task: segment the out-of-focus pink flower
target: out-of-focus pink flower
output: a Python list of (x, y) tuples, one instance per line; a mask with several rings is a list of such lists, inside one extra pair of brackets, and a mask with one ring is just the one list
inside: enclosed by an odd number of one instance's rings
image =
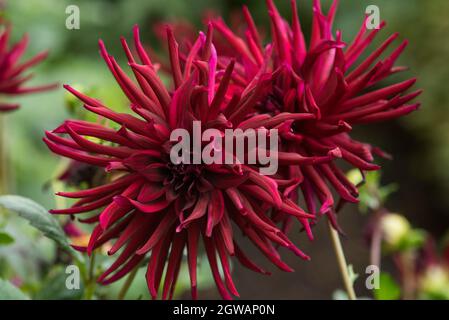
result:
[[(47, 52), (43, 52), (37, 55), (33, 58), (25, 62), (21, 63), (19, 62), (27, 47), (29, 40), (27, 34), (18, 43), (11, 47), (9, 45), (9, 40), (11, 32), (11, 27), (0, 22), (0, 28), (4, 29), (0, 31), (0, 95), (13, 96), (44, 91), (56, 88), (56, 84), (34, 87), (23, 87), (33, 76), (33, 74), (24, 75), (25, 72), (31, 67), (39, 63), (47, 57)], [(0, 112), (12, 111), (19, 108), (19, 104), (0, 102)]]
[(10, 279), (10, 282), (16, 287), (20, 288), (24, 283), (23, 279), (22, 278), (18, 276), (14, 276), (14, 277)]
[(73, 221), (69, 220), (63, 225), (63, 229), (67, 236), (71, 237), (70, 238), (74, 237), (78, 237), (83, 235), (84, 233), (79, 228)]

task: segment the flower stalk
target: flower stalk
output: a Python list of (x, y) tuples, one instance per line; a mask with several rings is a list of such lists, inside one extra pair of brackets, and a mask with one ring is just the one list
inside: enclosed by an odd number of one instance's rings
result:
[(344, 283), (345, 289), (350, 300), (357, 300), (355, 293), (352, 280), (350, 278), (348, 266), (346, 260), (341, 242), (340, 237), (337, 231), (335, 230), (330, 222), (328, 222), (328, 226), (331, 239), (333, 244), (333, 248), (336, 256), (340, 272)]
[(95, 292), (96, 287), (95, 272), (96, 252), (97, 251), (93, 251), (92, 254), (89, 264), (89, 268), (87, 277), (86, 282), (86, 290), (85, 299), (88, 300), (92, 300), (93, 297)]
[(118, 295), (118, 300), (124, 300), (125, 297), (135, 278), (140, 267), (140, 265), (139, 263), (129, 275), (126, 280)]

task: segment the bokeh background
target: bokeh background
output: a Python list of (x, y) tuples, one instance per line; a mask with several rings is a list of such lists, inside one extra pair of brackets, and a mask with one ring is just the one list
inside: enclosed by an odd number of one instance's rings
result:
[[(381, 18), (389, 23), (377, 40), (382, 41), (395, 31), (401, 32), (401, 39), (410, 39), (410, 44), (399, 64), (410, 66), (410, 71), (396, 76), (395, 80), (415, 76), (419, 78), (418, 86), (425, 90), (420, 99), (423, 105), (420, 111), (392, 123), (375, 125), (356, 131), (359, 137), (373, 143), (394, 154), (394, 161), (381, 161), (383, 168), (382, 184), (396, 183), (400, 189), (388, 199), (389, 210), (403, 214), (414, 226), (427, 230), (437, 239), (442, 239), (449, 228), (449, 122), (449, 66), (449, 0), (374, 0), (364, 1), (342, 0), (335, 25), (343, 31), (343, 40), (351, 40), (361, 26), (366, 6), (374, 3), (381, 9)], [(133, 25), (138, 23), (146, 43), (157, 51), (162, 49), (154, 34), (154, 25), (166, 21), (190, 21), (200, 28), (203, 14), (209, 10), (223, 15), (228, 22), (233, 20), (243, 4), (248, 5), (257, 23), (268, 31), (268, 15), (263, 1), (225, 0), (25, 0), (0, 1), (3, 14), (13, 25), (13, 39), (18, 40), (24, 32), (30, 34), (29, 56), (46, 49), (50, 50), (50, 57), (35, 70), (35, 83), (66, 83), (90, 90), (112, 107), (123, 108), (126, 102), (98, 53), (97, 41), (100, 37), (120, 62), (125, 61), (119, 40), (120, 35), (130, 38)], [(41, 139), (45, 130), (51, 130), (69, 116), (65, 91), (61, 88), (51, 92), (17, 99), (22, 105), (21, 110), (8, 116), (6, 124), (10, 169), (9, 192), (31, 198), (48, 208), (55, 207), (55, 201), (48, 183), (55, 174), (60, 163), (58, 158), (49, 153)], [(238, 266), (234, 270), (236, 283), (242, 297), (253, 299), (330, 299), (335, 291), (342, 286), (327, 230), (323, 222), (315, 229), (316, 239), (312, 244), (298, 231), (294, 238), (312, 258), (311, 262), (300, 261), (285, 252), (285, 259), (297, 272), (290, 274), (276, 272), (270, 277), (259, 276)], [(29, 228), (12, 219), (6, 227), (20, 235), (11, 249), (0, 249), (0, 272), (5, 276), (27, 277), (32, 279), (29, 290), (49, 277), (48, 261), (54, 259), (52, 244), (37, 235)], [(364, 233), (368, 218), (354, 207), (345, 207), (340, 218), (346, 236), (343, 241), (348, 260), (360, 276), (356, 283), (356, 289), (360, 295), (371, 295), (364, 288), (364, 273), (369, 258)], [(81, 29), (69, 30), (65, 28), (66, 7), (71, 4), (79, 5), (81, 15)], [(307, 35), (311, 22), (311, 0), (298, 0), (303, 27)], [(288, 0), (277, 0), (278, 8), (286, 17), (290, 17)], [(213, 287), (202, 292), (202, 298), (219, 298)], [(16, 230), (27, 230), (28, 237)], [(204, 276), (207, 279), (207, 268), (203, 268)], [(393, 268), (387, 261), (384, 268)], [(322, 1), (325, 7), (330, 1)]]

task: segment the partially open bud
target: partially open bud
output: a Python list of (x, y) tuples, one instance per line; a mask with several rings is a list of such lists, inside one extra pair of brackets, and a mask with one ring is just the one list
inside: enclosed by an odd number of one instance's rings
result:
[(402, 242), (407, 236), (410, 231), (411, 231), (411, 227), (409, 222), (406, 218), (399, 214), (394, 213), (390, 213), (383, 216), (380, 222), (380, 226), (384, 237), (384, 241), (387, 246), (391, 248), (395, 248), (399, 247)]
[(427, 269), (419, 280), (419, 288), (423, 298), (430, 299), (449, 299), (449, 270), (440, 265), (432, 265)]

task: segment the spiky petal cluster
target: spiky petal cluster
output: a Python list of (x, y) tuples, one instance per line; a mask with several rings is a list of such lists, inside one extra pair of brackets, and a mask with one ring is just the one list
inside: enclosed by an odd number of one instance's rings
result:
[[(11, 27), (2, 25), (0, 24), (0, 28), (4, 28), (0, 33), (0, 95), (4, 95), (11, 96), (37, 92), (49, 90), (55, 88), (55, 85), (50, 85), (35, 87), (24, 88), (24, 84), (34, 76), (31, 74), (24, 76), (23, 73), (46, 58), (48, 52), (43, 52), (37, 55), (33, 58), (23, 63), (19, 63), (20, 59), (25, 52), (29, 40), (27, 34), (21, 40), (11, 48), (9, 46), (9, 40), (11, 32)], [(4, 103), (0, 101), (0, 112), (12, 111), (20, 107), (18, 104)]]
[[(373, 155), (386, 156), (381, 150), (351, 138), (350, 134), (354, 126), (391, 120), (408, 114), (418, 108), (419, 104), (407, 104), (422, 92), (405, 93), (415, 84), (415, 78), (383, 87), (381, 81), (406, 68), (394, 66), (407, 44), (406, 40), (382, 60), (382, 55), (399, 35), (393, 34), (370, 54), (366, 50), (386, 23), (381, 24), (379, 29), (367, 30), (365, 22), (356, 37), (349, 45), (343, 42), (341, 31), (333, 32), (332, 27), (339, 1), (334, 1), (327, 15), (323, 13), (319, 0), (313, 0), (313, 23), (310, 44), (306, 44), (297, 13), (296, 0), (291, 0), (292, 23), (288, 22), (281, 17), (272, 0), (266, 0), (271, 21), (271, 43), (264, 47), (262, 38), (247, 8), (244, 8), (244, 16), (248, 25), (243, 38), (236, 34), (220, 19), (214, 19), (213, 24), (220, 35), (215, 41), (221, 45), (216, 48), (226, 46), (233, 49), (219, 52), (219, 65), (225, 65), (230, 58), (237, 60), (233, 77), (234, 83), (243, 90), (252, 81), (267, 72), (272, 74), (272, 90), (258, 106), (257, 113), (275, 115), (282, 112), (314, 114), (315, 118), (305, 122), (288, 121), (281, 129), (284, 150), (309, 157), (325, 154), (332, 150), (349, 164), (361, 170), (376, 170), (380, 167), (375, 164)], [(290, 179), (296, 179), (311, 213), (319, 212), (328, 215), (335, 224), (333, 212), (336, 205), (332, 192), (333, 188), (343, 201), (357, 202), (358, 189), (349, 182), (335, 161), (304, 166), (292, 166), (286, 173)], [(291, 196), (296, 199), (297, 193), (292, 191)], [(296, 164), (293, 158), (291, 164)], [(321, 208), (316, 208), (318, 202)]]
[(205, 34), (200, 35), (186, 56), (181, 57), (171, 29), (167, 29), (167, 34), (174, 89), (170, 90), (163, 84), (142, 45), (137, 27), (134, 31), (135, 47), (140, 63), (136, 60), (124, 38), (122, 44), (138, 85), (130, 79), (100, 41), (100, 52), (111, 72), (130, 101), (130, 113), (124, 114), (115, 112), (98, 101), (79, 92), (69, 86), (64, 86), (83, 102), (87, 110), (109, 120), (116, 129), (84, 121), (69, 120), (53, 131), (46, 134), (45, 142), (54, 153), (104, 169), (110, 182), (91, 189), (68, 193), (63, 191), (60, 196), (79, 199), (71, 208), (51, 211), (56, 214), (93, 213), (80, 221), (94, 225), (89, 244), (84, 250), (90, 253), (104, 243), (112, 241), (111, 255), (118, 255), (117, 259), (99, 278), (99, 283), (108, 284), (122, 278), (148, 257), (146, 278), (150, 294), (156, 299), (165, 266), (165, 277), (162, 288), (162, 298), (172, 297), (184, 252), (187, 248), (192, 295), (196, 299), (197, 277), (196, 272), (199, 239), (202, 238), (216, 285), (223, 298), (228, 299), (238, 294), (231, 278), (230, 258), (235, 257), (245, 266), (257, 272), (266, 273), (244, 254), (233, 235), (237, 227), (275, 265), (285, 271), (292, 271), (281, 259), (275, 247), (285, 247), (302, 258), (308, 259), (276, 226), (268, 217), (266, 212), (279, 212), (297, 218), (309, 232), (308, 219), (312, 217), (283, 195), (282, 191), (291, 186), (291, 181), (260, 175), (256, 166), (238, 165), (173, 164), (170, 160), (170, 133), (177, 128), (191, 129), (193, 120), (201, 120), (203, 129), (214, 128), (222, 132), (228, 128), (272, 128), (286, 120), (303, 118), (303, 115), (282, 113), (277, 116), (248, 118), (248, 111), (253, 109), (259, 97), (266, 89), (267, 78), (252, 82), (242, 94), (234, 95), (230, 84), (234, 63), (230, 62), (225, 72), (217, 72), (217, 54), (212, 42), (212, 28)]

